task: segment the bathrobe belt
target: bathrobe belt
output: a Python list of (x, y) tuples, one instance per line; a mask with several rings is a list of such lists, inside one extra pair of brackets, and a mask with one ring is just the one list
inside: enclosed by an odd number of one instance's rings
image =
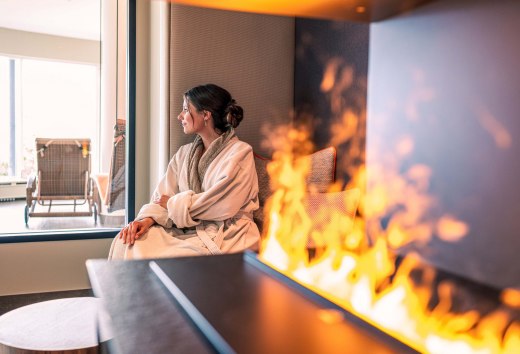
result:
[(252, 213), (240, 212), (233, 217), (225, 221), (203, 221), (195, 227), (197, 235), (208, 249), (212, 255), (222, 254), (221, 246), (224, 238), (224, 228), (226, 224), (231, 223), (239, 219), (246, 219), (251, 221), (253, 220)]

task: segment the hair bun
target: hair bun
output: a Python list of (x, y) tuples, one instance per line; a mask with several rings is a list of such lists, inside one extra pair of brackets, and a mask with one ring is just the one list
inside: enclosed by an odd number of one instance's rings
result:
[(239, 125), (243, 118), (243, 111), (242, 107), (238, 106), (235, 101), (227, 90), (214, 84), (206, 84), (191, 88), (184, 93), (184, 98), (192, 104), (198, 111), (205, 110), (211, 113), (214, 125), (214, 127), (218, 133), (222, 133), (232, 128), (235, 128)]
[(226, 111), (226, 119), (228, 124), (234, 128), (235, 128), (239, 125), (243, 118), (243, 110), (241, 106), (237, 105), (235, 100), (231, 99), (227, 106)]

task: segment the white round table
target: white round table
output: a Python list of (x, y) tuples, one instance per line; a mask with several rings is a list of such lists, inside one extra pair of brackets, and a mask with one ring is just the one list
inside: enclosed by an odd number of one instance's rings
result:
[(99, 343), (108, 340), (110, 335), (106, 333), (106, 326), (103, 334), (99, 336), (99, 329), (98, 325), (100, 322), (107, 323), (104, 313), (101, 309), (100, 299), (92, 297), (81, 297), (77, 298), (67, 298), (47, 301), (36, 303), (15, 309), (0, 317), (0, 354), (17, 353), (34, 353), (51, 351), (58, 353), (76, 354), (97, 353)]

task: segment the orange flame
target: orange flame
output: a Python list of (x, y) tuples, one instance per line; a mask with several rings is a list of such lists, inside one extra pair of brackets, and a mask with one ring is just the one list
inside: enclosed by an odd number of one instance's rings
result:
[[(484, 317), (474, 310), (458, 313), (452, 311), (453, 284), (444, 281), (435, 289), (434, 283), (435, 271), (421, 264), (419, 256), (408, 255), (396, 270), (396, 258), (390, 250), (407, 244), (427, 242), (436, 231), (441, 239), (453, 242), (468, 234), (468, 225), (450, 215), (445, 215), (436, 220), (427, 219), (427, 211), (435, 202), (427, 193), (431, 169), (423, 165), (413, 165), (401, 176), (387, 165), (375, 165), (368, 174), (364, 167), (359, 168), (345, 191), (338, 191), (334, 185), (327, 195), (343, 195), (343, 203), (349, 204), (348, 212), (336, 210), (335, 200), (321, 197), (321, 207), (308, 208), (308, 200), (316, 195), (308, 192), (306, 180), (311, 164), (300, 155), (311, 151), (307, 132), (284, 128), (283, 133), (275, 132), (277, 149), (268, 170), (275, 191), (266, 206), (267, 225), (261, 246), (260, 259), (312, 290), (336, 303), (417, 350), (426, 353), (477, 353), (486, 354), (518, 352), (520, 325), (512, 321), (508, 312), (499, 309)], [(505, 303), (518, 305), (520, 301), (519, 291), (511, 289), (501, 294)], [(326, 322), (341, 320), (336, 314), (323, 313), (319, 317)], [(379, 221), (393, 211), (387, 227), (383, 228)], [(430, 300), (435, 293), (439, 301), (433, 308), (429, 307)], [(367, 233), (374, 235), (372, 246), (367, 243)], [(357, 206), (363, 218), (353, 219)], [(309, 257), (309, 246), (315, 250), (314, 258)], [(418, 271), (422, 274), (419, 280), (411, 276)], [(361, 196), (360, 189), (364, 190), (368, 186), (366, 194)], [(359, 189), (353, 189), (354, 183)]]
[(520, 308), (520, 289), (509, 288), (507, 289), (506, 289), (502, 292), (501, 297), (502, 302), (510, 307), (515, 308)]
[[(366, 79), (356, 79), (353, 68), (341, 58), (332, 58), (326, 65), (320, 88), (329, 101), (331, 110), (331, 145), (341, 146), (343, 157), (339, 163), (351, 179), (345, 190), (340, 190), (341, 182), (331, 186), (326, 196), (314, 193), (305, 181), (311, 167), (307, 158), (300, 157), (313, 151), (307, 131), (283, 127), (269, 133), (274, 151), (273, 162), (267, 166), (274, 192), (264, 209), (266, 223), (259, 257), (265, 262), (307, 287), (417, 350), (424, 353), (445, 354), (510, 354), (520, 352), (520, 325), (509, 310), (520, 308), (520, 290), (508, 288), (501, 293), (502, 305), (485, 316), (476, 310), (457, 311), (454, 300), (458, 288), (446, 280), (437, 284), (435, 270), (421, 262), (419, 257), (411, 252), (399, 264), (393, 251), (408, 245), (421, 246), (434, 237), (449, 242), (456, 242), (469, 234), (469, 226), (452, 215), (432, 216), (430, 211), (439, 202), (428, 193), (432, 171), (427, 165), (416, 164), (401, 172), (400, 160), (413, 152), (415, 145), (411, 136), (402, 136), (394, 146), (394, 151), (372, 149), (366, 166), (364, 151), (366, 103), (363, 93), (366, 89)], [(417, 69), (414, 73), (415, 88), (405, 109), (406, 116), (413, 121), (418, 119), (419, 105), (434, 99), (436, 93), (424, 83), (424, 73)], [(488, 115), (480, 121), (494, 137), (499, 147), (507, 148), (510, 140), (501, 127)], [(341, 320), (335, 313), (322, 312), (319, 317), (326, 322)], [(343, 96), (348, 89), (354, 98), (347, 106)], [(320, 202), (309, 208), (312, 198), (319, 198)], [(338, 200), (347, 207), (338, 209)]]
[(503, 124), (494, 116), (487, 110), (482, 108), (477, 112), (478, 116), (478, 119), (482, 127), (490, 134), (494, 141), (497, 147), (503, 149), (507, 149), (511, 147), (512, 143), (512, 139), (511, 135)]
[(468, 233), (469, 229), (468, 225), (460, 221), (449, 215), (444, 215), (446, 216), (441, 217), (437, 224), (437, 228), (439, 237), (440, 238), (445, 241), (454, 242), (459, 240), (463, 237)]

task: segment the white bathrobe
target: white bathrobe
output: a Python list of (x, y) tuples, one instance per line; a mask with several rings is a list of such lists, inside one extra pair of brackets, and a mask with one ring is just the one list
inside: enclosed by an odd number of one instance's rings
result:
[(170, 196), (166, 209), (152, 202), (143, 206), (135, 220), (152, 217), (158, 225), (154, 225), (132, 245), (124, 244), (117, 236), (112, 244), (109, 259), (133, 259), (204, 255), (238, 252), (248, 249), (256, 249), (260, 237), (258, 228), (252, 218), (252, 212), (258, 208), (258, 183), (253, 154), (251, 146), (235, 138), (227, 144), (215, 159), (210, 163), (202, 182), (202, 192), (197, 194), (188, 188), (187, 159), (192, 143), (182, 146), (170, 161), (167, 171), (155, 190), (151, 200), (164, 194)]

